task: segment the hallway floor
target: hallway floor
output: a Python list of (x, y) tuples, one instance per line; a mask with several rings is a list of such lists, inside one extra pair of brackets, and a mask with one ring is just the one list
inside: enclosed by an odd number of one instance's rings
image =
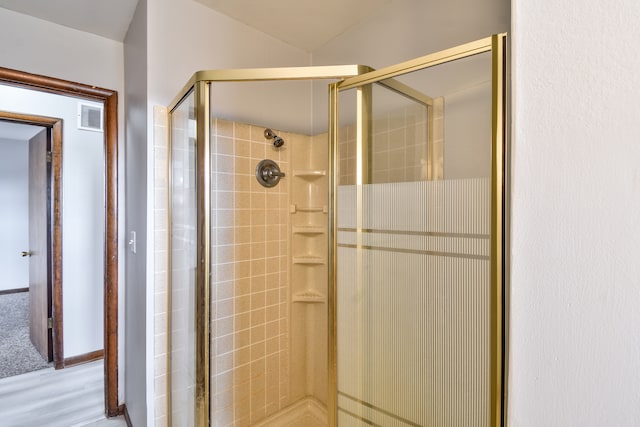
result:
[(127, 427), (123, 417), (107, 420), (104, 416), (104, 373), (102, 360), (56, 371), (53, 367), (21, 375), (0, 379), (0, 420), (3, 427), (85, 427)]

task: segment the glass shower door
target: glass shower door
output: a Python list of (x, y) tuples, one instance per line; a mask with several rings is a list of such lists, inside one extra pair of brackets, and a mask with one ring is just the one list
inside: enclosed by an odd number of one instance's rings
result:
[(194, 426), (195, 387), (196, 383), (195, 338), (196, 301), (195, 297), (196, 285), (197, 206), (196, 201), (196, 135), (194, 111), (195, 107), (193, 91), (172, 111), (171, 119), (170, 180), (171, 191), (170, 206), (171, 211), (170, 244), (170, 305), (169, 309), (171, 329), (170, 334), (170, 391), (172, 399), (170, 418), (171, 425)]
[(336, 396), (330, 422), (343, 426), (385, 425), (404, 426), (499, 426), (501, 377), (502, 209), (503, 128), (501, 35), (466, 46), (346, 80), (336, 86), (334, 103), (341, 106), (333, 130), (334, 246), (333, 329)]
[[(291, 425), (301, 418), (306, 426), (309, 417), (323, 424), (323, 401), (326, 395), (326, 339), (321, 338), (326, 326), (326, 246), (327, 138), (325, 132), (309, 135), (308, 98), (278, 104), (278, 93), (305, 94), (312, 80), (336, 80), (360, 74), (366, 67), (348, 65), (338, 66), (197, 71), (170, 108), (170, 175), (169, 346), (169, 424), (177, 426), (274, 425), (274, 418), (282, 425)], [(286, 177), (278, 186), (264, 188), (256, 178), (256, 166), (266, 159), (277, 161)], [(266, 127), (274, 130), (287, 141), (282, 149), (267, 137)], [(304, 332), (313, 331), (313, 342)]]

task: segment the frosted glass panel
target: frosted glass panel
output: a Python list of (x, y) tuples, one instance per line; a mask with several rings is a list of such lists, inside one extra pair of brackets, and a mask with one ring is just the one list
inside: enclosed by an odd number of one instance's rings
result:
[(195, 390), (195, 295), (196, 260), (196, 178), (195, 171), (196, 145), (194, 107), (194, 96), (192, 92), (171, 114), (171, 196), (170, 200), (171, 212), (170, 242), (171, 252), (171, 317), (170, 346), (171, 366), (171, 413), (172, 425), (194, 426)]
[(339, 124), (339, 143), (352, 144), (339, 150), (339, 166), (349, 165), (339, 171), (337, 214), (337, 325), (338, 421), (340, 426), (485, 426), (489, 425), (490, 369), (490, 246), (491, 72), (489, 55), (447, 64), (442, 69), (422, 71), (399, 79), (415, 93), (423, 94), (418, 98), (404, 95), (383, 85), (365, 89), (373, 103), (363, 108), (366, 119), (361, 136), (352, 132), (357, 126), (344, 121)]
[[(363, 231), (359, 234), (354, 226), (356, 186), (339, 187), (339, 222), (338, 245), (338, 384), (341, 425), (365, 425), (365, 419), (380, 425), (485, 425), (488, 419), (489, 317), (489, 181), (485, 177), (471, 180), (430, 181), (365, 185), (363, 191)], [(474, 211), (485, 211), (484, 215), (472, 216)]]

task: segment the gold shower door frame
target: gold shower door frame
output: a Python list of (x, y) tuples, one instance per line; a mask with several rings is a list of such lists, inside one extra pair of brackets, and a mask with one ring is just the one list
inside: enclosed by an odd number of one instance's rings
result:
[[(218, 82), (242, 82), (300, 80), (341, 80), (371, 71), (370, 67), (359, 65), (340, 65), (338, 66), (326, 66), (209, 70), (196, 72), (190, 79), (169, 106), (170, 117), (168, 121), (170, 138), (168, 153), (169, 200), (172, 201), (171, 150), (172, 123), (171, 115), (184, 99), (193, 93), (195, 106), (196, 134), (196, 163), (195, 167), (196, 187), (196, 228), (197, 232), (196, 253), (197, 264), (195, 278), (195, 415), (194, 422), (197, 427), (210, 426), (210, 376), (209, 356), (211, 338), (210, 333), (210, 233), (211, 227), (210, 172), (210, 92), (211, 84)], [(171, 414), (171, 334), (169, 332), (167, 368), (168, 374), (167, 388), (169, 425), (172, 425)], [(168, 263), (170, 271), (172, 266), (171, 253), (171, 225), (169, 229)], [(168, 331), (171, 332), (171, 299), (169, 298), (168, 317)], [(168, 278), (168, 295), (172, 295), (171, 272)], [(171, 224), (171, 203), (169, 203), (169, 224)]]
[[(362, 161), (365, 152), (371, 99), (365, 85), (376, 82), (428, 106), (431, 102), (429, 98), (391, 79), (396, 76), (485, 52), (492, 52), (493, 84), (492, 125), (491, 212), (491, 346), (491, 381), (490, 400), (491, 427), (504, 425), (505, 398), (504, 377), (505, 310), (504, 306), (507, 220), (506, 163), (507, 138), (506, 132), (506, 34), (500, 34), (375, 71), (368, 66), (356, 65), (214, 70), (196, 72), (169, 106), (170, 115), (177, 106), (193, 92), (195, 101), (196, 137), (196, 191), (197, 263), (195, 281), (195, 373), (195, 426), (202, 427), (210, 425), (209, 351), (210, 347), (210, 232), (211, 228), (210, 173), (210, 88), (212, 83), (221, 82), (334, 79), (339, 81), (329, 85), (329, 223), (328, 244), (329, 255), (328, 312), (328, 426), (337, 426), (337, 312), (336, 308), (337, 254), (337, 164), (338, 92), (356, 87), (357, 93), (357, 121), (358, 179), (360, 183), (367, 180), (367, 170)], [(167, 391), (169, 426), (171, 424), (171, 334), (169, 332), (167, 365), (168, 371)], [(171, 143), (170, 139), (168, 153), (169, 201), (172, 197)], [(168, 331), (171, 331), (171, 302), (169, 299), (168, 316)], [(169, 233), (168, 264), (171, 270), (171, 237)], [(171, 295), (171, 273), (168, 282), (168, 295)], [(169, 224), (171, 224), (171, 209), (169, 204)], [(168, 134), (172, 135), (170, 118)]]
[[(490, 289), (490, 367), (489, 426), (498, 427), (506, 424), (506, 367), (505, 363), (506, 330), (505, 325), (507, 317), (505, 300), (506, 294), (507, 236), (508, 206), (507, 157), (508, 147), (506, 117), (506, 85), (507, 55), (506, 51), (507, 33), (502, 33), (432, 54), (349, 78), (329, 85), (329, 145), (330, 149), (329, 174), (329, 228), (328, 238), (329, 254), (329, 287), (328, 292), (329, 326), (328, 331), (329, 343), (328, 368), (329, 366), (328, 427), (338, 426), (337, 307), (337, 238), (338, 228), (337, 207), (339, 174), (338, 167), (338, 94), (349, 89), (356, 89), (356, 184), (357, 188), (356, 205), (357, 230), (361, 231), (362, 211), (362, 185), (370, 182), (370, 166), (367, 162), (370, 139), (371, 88), (373, 83), (377, 83), (417, 100), (405, 90), (399, 92), (395, 83), (390, 87), (387, 82), (394, 77), (483, 53), (492, 52), (492, 101), (491, 186)], [(362, 246), (360, 231), (357, 237), (357, 248)]]

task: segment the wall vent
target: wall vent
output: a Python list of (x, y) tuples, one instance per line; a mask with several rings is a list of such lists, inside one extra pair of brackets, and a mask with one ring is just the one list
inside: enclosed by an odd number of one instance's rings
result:
[(103, 131), (103, 106), (98, 104), (78, 103), (78, 128), (82, 130), (87, 130), (101, 132)]

